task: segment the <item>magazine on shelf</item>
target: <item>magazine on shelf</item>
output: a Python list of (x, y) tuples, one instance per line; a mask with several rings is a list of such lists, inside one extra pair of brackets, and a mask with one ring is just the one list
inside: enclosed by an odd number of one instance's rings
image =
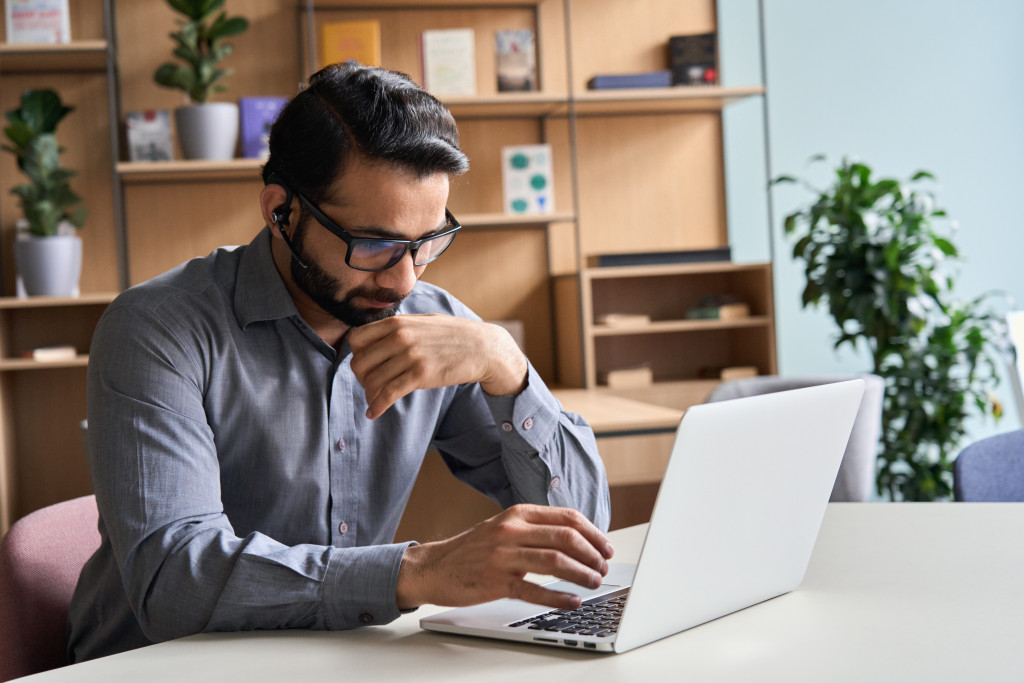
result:
[(129, 151), (129, 158), (132, 162), (149, 161), (169, 161), (174, 159), (174, 149), (169, 112), (165, 110), (145, 110), (125, 113), (126, 133)]
[(381, 50), (380, 23), (376, 20), (361, 20), (359, 21), (343, 21), (327, 22), (322, 25), (320, 36), (320, 48), (321, 66), (353, 60), (368, 66), (381, 66)]
[(52, 44), (67, 43), (71, 41), (71, 33), (68, 0), (4, 0), (5, 4), (6, 40), (7, 44)]
[(421, 35), (423, 78), (423, 87), (434, 96), (472, 96), (476, 94), (475, 49), (475, 38), (474, 29), (433, 30), (424, 31)]
[(242, 156), (246, 158), (259, 158), (264, 159), (269, 156), (269, 140), (270, 128), (287, 101), (286, 97), (264, 96), (239, 97), (240, 134), (241, 138)]
[(506, 146), (502, 148), (502, 167), (504, 211), (511, 214), (549, 214), (554, 212), (552, 150), (548, 144)]
[(499, 92), (532, 91), (537, 90), (536, 69), (536, 52), (533, 31), (528, 29), (502, 30), (495, 33), (496, 49), (497, 88)]

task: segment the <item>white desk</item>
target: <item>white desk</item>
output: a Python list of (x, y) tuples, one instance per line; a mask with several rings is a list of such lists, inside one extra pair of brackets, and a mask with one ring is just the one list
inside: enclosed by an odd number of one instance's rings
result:
[[(424, 608), (387, 626), (335, 633), (292, 631), (199, 635), (38, 675), (32, 681), (246, 681), (488, 681), (710, 681), (1024, 681), (1024, 504), (831, 504), (804, 583), (797, 591), (622, 655), (603, 655), (422, 632), (417, 619), (437, 608)], [(642, 541), (642, 526), (613, 533), (620, 559), (634, 558)]]

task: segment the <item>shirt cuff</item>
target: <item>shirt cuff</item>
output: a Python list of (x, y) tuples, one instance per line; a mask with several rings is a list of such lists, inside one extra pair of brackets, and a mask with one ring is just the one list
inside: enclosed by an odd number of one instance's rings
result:
[(514, 452), (529, 452), (542, 453), (548, 446), (558, 425), (561, 412), (561, 406), (530, 364), (528, 368), (528, 380), (526, 388), (516, 396), (491, 396), (483, 392), (488, 406), (496, 422), (503, 446)]
[(404, 613), (398, 609), (396, 602), (398, 576), (405, 551), (413, 542), (407, 543), (336, 549), (329, 562), (325, 583), (326, 612), (329, 630), (349, 629), (362, 626), (386, 624), (394, 620)]

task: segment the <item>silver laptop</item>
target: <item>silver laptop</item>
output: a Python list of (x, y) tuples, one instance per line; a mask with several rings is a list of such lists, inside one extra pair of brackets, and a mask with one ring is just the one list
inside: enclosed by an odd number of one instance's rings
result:
[(588, 590), (560, 580), (545, 586), (576, 593), (585, 598), (578, 611), (553, 610), (511, 598), (447, 611), (420, 620), (423, 629), (601, 652), (624, 652), (791, 591), (802, 581), (865, 388), (862, 379), (690, 407), (682, 420), (637, 564), (612, 563), (601, 589)]

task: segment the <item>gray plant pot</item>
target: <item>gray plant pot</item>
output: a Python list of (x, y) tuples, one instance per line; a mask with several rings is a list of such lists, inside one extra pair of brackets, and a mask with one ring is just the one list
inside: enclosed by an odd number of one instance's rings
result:
[(229, 160), (234, 157), (239, 131), (239, 115), (237, 103), (209, 102), (176, 108), (174, 112), (178, 139), (185, 159)]
[(47, 237), (32, 236), (15, 241), (15, 257), (19, 275), (23, 283), (25, 294), (32, 296), (49, 296), (68, 297), (77, 295), (82, 261), (82, 242), (78, 236), (59, 235)]

